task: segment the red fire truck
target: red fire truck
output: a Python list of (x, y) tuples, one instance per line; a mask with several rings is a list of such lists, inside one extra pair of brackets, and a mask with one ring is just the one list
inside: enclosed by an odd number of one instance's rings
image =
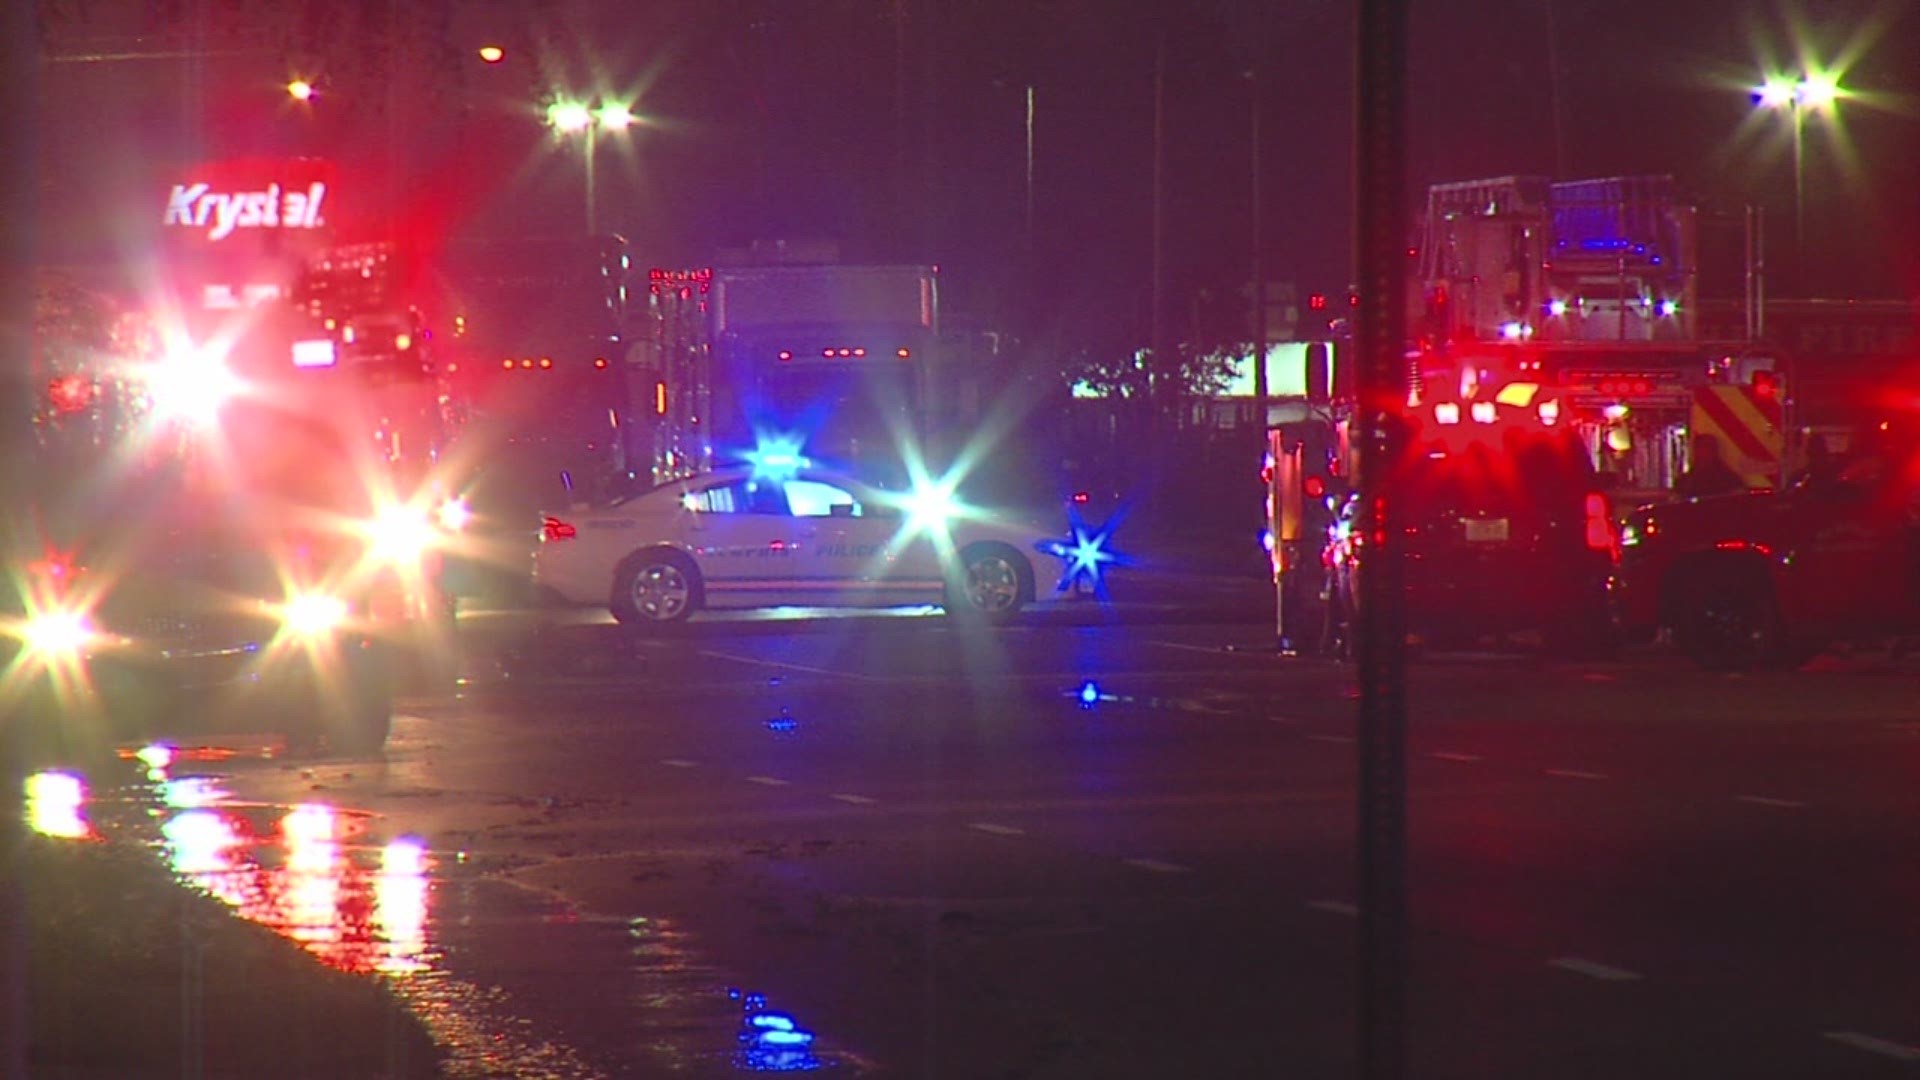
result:
[(451, 534), (436, 524), (437, 468), (447, 443), (430, 328), (413, 302), (405, 254), (393, 244), (356, 238), (334, 223), (342, 202), (333, 169), (313, 161), (243, 161), (196, 166), (155, 194), (156, 231), (130, 278), (65, 291), (96, 314), (84, 334), (49, 319), (36, 349), (38, 485), (25, 512), (36, 520), (40, 543), (7, 578), (5, 698), (38, 704), (36, 729), (53, 745), (97, 743), (100, 735), (131, 736), (215, 717), (349, 750), (374, 751), (385, 740), (398, 663), (438, 644), (437, 561)]

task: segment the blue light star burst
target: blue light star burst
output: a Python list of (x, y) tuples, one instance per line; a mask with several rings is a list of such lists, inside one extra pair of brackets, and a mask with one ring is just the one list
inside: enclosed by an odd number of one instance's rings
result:
[(1106, 598), (1106, 575), (1108, 568), (1128, 565), (1126, 557), (1111, 546), (1112, 536), (1119, 523), (1119, 515), (1092, 529), (1075, 514), (1070, 516), (1068, 540), (1049, 542), (1045, 547), (1046, 552), (1062, 560), (1063, 570), (1055, 589), (1056, 593), (1064, 593), (1083, 581), (1102, 599)]

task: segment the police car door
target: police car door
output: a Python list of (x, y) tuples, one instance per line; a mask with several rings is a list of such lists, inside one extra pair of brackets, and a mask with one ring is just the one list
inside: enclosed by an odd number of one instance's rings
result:
[(810, 537), (811, 551), (804, 560), (825, 589), (828, 582), (847, 599), (860, 602), (889, 603), (907, 601), (916, 590), (924, 591), (925, 583), (902, 581), (899, 546), (894, 541), (903, 521), (897, 514), (887, 514), (842, 485), (817, 477), (787, 481), (784, 490), (801, 529)]
[(689, 490), (683, 501), (687, 541), (703, 578), (710, 603), (755, 605), (804, 601), (806, 590), (799, 584), (802, 542), (778, 481), (746, 479), (721, 482)]

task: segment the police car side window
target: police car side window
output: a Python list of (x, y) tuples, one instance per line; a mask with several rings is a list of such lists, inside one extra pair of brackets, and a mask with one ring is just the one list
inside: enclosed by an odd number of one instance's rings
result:
[(795, 517), (835, 517), (860, 516), (860, 508), (851, 493), (831, 484), (810, 480), (790, 480), (783, 483), (784, 495)]
[(783, 515), (787, 513), (787, 502), (776, 485), (750, 481), (744, 481), (713, 487), (690, 493), (686, 501), (688, 508), (702, 513)]

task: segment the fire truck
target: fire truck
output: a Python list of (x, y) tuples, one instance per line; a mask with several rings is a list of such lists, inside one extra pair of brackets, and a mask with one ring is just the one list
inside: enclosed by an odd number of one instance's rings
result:
[(34, 522), (37, 545), (9, 575), (4, 603), (5, 696), (50, 704), (35, 727), (52, 736), (124, 734), (201, 715), (235, 715), (297, 739), (357, 751), (375, 751), (385, 740), (397, 678), (443, 643), (438, 563), (455, 530), (436, 522), (438, 466), (448, 441), (431, 330), (416, 303), (406, 252), (392, 242), (355, 236), (343, 226), (337, 174), (324, 161), (247, 161), (198, 164), (156, 194), (153, 234), (137, 280), (96, 273), (93, 285), (67, 288), (71, 306), (93, 310), (88, 333), (60, 333), (51, 318), (34, 349), (36, 487), (21, 514)]
[(1736, 302), (1703, 300), (1699, 212), (1667, 176), (1637, 176), (1557, 182), (1538, 177), (1512, 176), (1429, 187), (1409, 314), (1420, 382), (1491, 386), (1518, 382), (1543, 388), (1541, 407), (1555, 410), (1557, 422), (1580, 430), (1600, 471), (1611, 475), (1622, 502), (1664, 498), (1689, 465), (1696, 437), (1710, 434), (1751, 487), (1776, 487), (1794, 466), (1787, 437), (1795, 422), (1788, 390), (1793, 353), (1724, 317), (1727, 310), (1749, 311), (1759, 299), (1756, 291)]

